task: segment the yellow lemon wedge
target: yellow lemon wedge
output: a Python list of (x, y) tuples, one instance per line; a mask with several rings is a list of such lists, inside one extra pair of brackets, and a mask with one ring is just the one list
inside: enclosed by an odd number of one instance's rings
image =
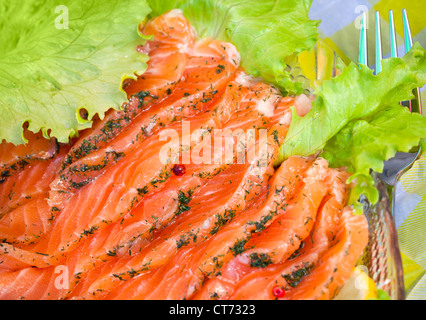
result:
[(355, 267), (351, 276), (347, 281), (338, 294), (333, 300), (361, 300), (378, 299), (378, 291), (376, 286), (374, 282), (367, 274), (365, 269), (361, 266)]

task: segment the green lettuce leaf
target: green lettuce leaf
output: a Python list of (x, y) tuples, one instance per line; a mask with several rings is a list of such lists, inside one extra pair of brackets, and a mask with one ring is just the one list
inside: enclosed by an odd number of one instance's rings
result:
[(312, 48), (316, 43), (318, 36), (317, 28), (320, 21), (311, 21), (308, 16), (312, 0), (266, 0), (262, 1), (252, 0), (245, 1), (237, 0), (173, 0), (169, 1), (155, 0), (147, 0), (153, 12), (150, 16), (156, 16), (175, 8), (182, 9), (185, 15), (194, 27), (198, 37), (209, 37), (233, 43), (239, 50), (242, 60), (242, 65), (246, 71), (256, 77), (260, 76), (266, 81), (275, 85), (285, 92), (301, 92), (301, 84), (292, 80), (285, 61), (286, 58)]
[(61, 142), (66, 142), (80, 130), (91, 126), (91, 121), (87, 121), (78, 116), (80, 108), (87, 110), (89, 120), (97, 113), (101, 118), (109, 108), (119, 108), (127, 96), (120, 89), (122, 77), (126, 74), (142, 73), (146, 68), (147, 57), (135, 51), (135, 47), (145, 41), (137, 31), (138, 24), (143, 21), (151, 10), (144, 0), (113, 1), (77, 0), (64, 1), (58, 0), (1, 1), (0, 6), (0, 48), (0, 116), (1, 120), (0, 139), (17, 144), (25, 142), (23, 135), (23, 123), (28, 122), (30, 130), (34, 132), (42, 131), (45, 136), (55, 137)]
[(426, 81), (426, 62), (425, 51), (417, 42), (404, 58), (392, 58), (384, 60), (382, 72), (376, 76), (367, 66), (358, 66), (352, 63), (336, 78), (324, 82), (315, 92), (316, 96), (312, 109), (305, 117), (298, 117), (293, 109), (293, 118), (287, 136), (280, 150), (280, 162), (292, 155), (306, 156), (319, 152), (321, 156), (328, 160), (332, 167), (346, 167), (353, 174), (348, 182), (356, 181), (350, 201), (353, 205), (363, 193), (374, 204), (377, 200), (377, 194), (369, 169), (379, 172), (383, 171), (383, 162), (394, 156), (397, 151), (407, 152), (413, 147), (419, 145), (421, 139), (426, 138), (426, 118), (418, 114), (411, 114), (406, 108), (399, 105), (400, 101), (413, 99), (412, 89), (423, 86)]
[(362, 193), (374, 204), (378, 199), (378, 193), (374, 185), (370, 174), (370, 170), (377, 172), (383, 172), (384, 160), (388, 160), (398, 152), (409, 152), (414, 146), (418, 146), (422, 137), (426, 137), (426, 118), (418, 113), (412, 113), (407, 109), (397, 104), (380, 111), (370, 120), (359, 120), (351, 122), (335, 136), (327, 142), (321, 156), (327, 159), (332, 166), (337, 167), (347, 167), (349, 172), (354, 172), (348, 182), (350, 182), (356, 179), (357, 183), (351, 194), (351, 203), (355, 203)]

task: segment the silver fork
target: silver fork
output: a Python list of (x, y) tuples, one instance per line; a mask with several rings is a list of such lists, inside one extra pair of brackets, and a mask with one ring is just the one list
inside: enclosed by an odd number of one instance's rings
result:
[[(383, 173), (380, 174), (380, 178), (389, 186), (392, 187), (392, 213), (395, 217), (396, 185), (403, 174), (410, 169), (415, 161), (419, 158), (421, 151), (420, 146), (417, 152), (411, 153), (398, 152), (395, 156), (384, 163)], [(381, 62), (383, 58), (382, 53), (381, 33), (379, 12), (375, 11), (375, 74), (381, 73)], [(364, 13), (360, 32), (359, 53), (359, 63), (367, 65), (368, 58), (367, 53), (367, 46), (366, 13)], [(394, 16), (391, 9), (389, 12), (390, 45), (391, 57), (397, 57), (397, 47)], [(413, 44), (411, 32), (406, 10), (402, 9), (404, 33), (405, 53), (410, 50)], [(401, 104), (407, 107), (412, 112), (422, 113), (422, 106), (420, 93), (420, 89), (416, 88), (413, 92), (415, 97), (413, 100), (401, 102)]]
[[(395, 157), (385, 161), (383, 173), (372, 172), (379, 195), (379, 200), (374, 206), (364, 201), (364, 212), (368, 222), (370, 232), (369, 243), (363, 255), (361, 263), (368, 267), (368, 271), (378, 288), (387, 291), (392, 299), (405, 299), (405, 291), (402, 261), (399, 248), (398, 237), (395, 222), (396, 185), (398, 181), (405, 172), (411, 168), (415, 160), (420, 156), (421, 149), (414, 153), (397, 153)], [(375, 70), (376, 74), (381, 71), (382, 51), (380, 21), (378, 12), (375, 12)], [(367, 65), (367, 46), (366, 13), (364, 13), (360, 34), (359, 63)], [(389, 11), (391, 57), (397, 57), (397, 48), (393, 12)], [(404, 38), (406, 52), (410, 51), (412, 44), (412, 38), (405, 8), (403, 14)], [(413, 101), (401, 102), (401, 105), (407, 106), (411, 112), (421, 112), (421, 103), (419, 89), (415, 89)], [(389, 191), (392, 187), (392, 200), (389, 199)]]

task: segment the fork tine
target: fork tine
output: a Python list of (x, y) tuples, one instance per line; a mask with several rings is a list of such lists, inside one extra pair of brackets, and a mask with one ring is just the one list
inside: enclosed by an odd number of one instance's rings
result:
[(412, 38), (411, 31), (407, 15), (406, 9), (404, 9), (402, 10), (403, 16), (403, 24), (404, 34), (405, 46), (406, 54), (412, 47), (413, 43)]
[[(404, 8), (402, 11), (403, 20), (403, 24), (405, 48), (405, 54), (411, 49), (412, 45), (412, 41), (410, 28), (407, 16), (406, 11)], [(412, 101), (411, 100), (404, 102), (404, 106), (405, 104), (409, 109), (411, 113), (413, 108), (412, 105)]]
[(397, 51), (397, 45), (396, 38), (395, 25), (394, 21), (393, 10), (389, 10), (389, 20), (390, 38), (391, 56), (392, 57), (396, 57), (398, 56)]
[[(390, 41), (391, 57), (395, 58), (398, 57), (397, 45), (396, 36), (396, 32), (394, 19), (393, 10), (389, 10), (389, 25)], [(404, 103), (400, 101), (400, 105), (404, 105)]]
[(377, 10), (375, 13), (375, 62), (376, 66), (375, 73), (377, 74), (381, 72), (382, 49), (381, 40), (380, 20), (379, 13)]
[[(393, 10), (389, 10), (389, 23), (390, 41), (391, 57), (398, 57), (397, 43), (396, 38), (396, 32), (394, 19)], [(400, 105), (408, 107), (411, 112), (411, 107), (408, 102), (404, 101), (400, 101)]]
[(364, 12), (362, 18), (360, 34), (359, 45), (359, 56), (358, 60), (359, 64), (367, 65), (368, 63), (367, 50), (367, 31), (366, 26), (367, 14), (368, 13)]
[[(405, 48), (405, 54), (411, 49), (413, 44), (411, 32), (407, 14), (406, 9), (402, 9), (403, 21), (404, 36)], [(410, 112), (416, 112), (421, 114), (422, 112), (420, 90), (421, 89), (417, 88), (412, 91), (415, 97), (413, 100), (403, 103), (405, 106), (407, 102)], [(415, 160), (419, 158), (422, 152), (421, 147), (419, 147), (417, 153), (415, 153), (414, 158), (411, 162), (407, 163), (404, 167), (400, 169), (395, 178), (394, 185), (395, 186), (400, 177), (411, 168)], [(396, 188), (393, 188), (392, 195), (392, 200), (393, 204), (396, 204)], [(395, 217), (395, 205), (392, 205), (392, 212)], [(394, 33), (394, 27), (393, 30)]]
[[(379, 13), (377, 10), (375, 13), (375, 74), (380, 73), (382, 69), (381, 62), (383, 58), (382, 53), (380, 17)], [(366, 12), (363, 13), (359, 43), (359, 64), (367, 65), (367, 45), (366, 22)], [(412, 48), (413, 44), (412, 36), (408, 18), (406, 9), (402, 9), (405, 48), (405, 55)], [(389, 10), (390, 45), (391, 53), (391, 57), (398, 57), (397, 48), (396, 35), (394, 19), (393, 10)], [(420, 92), (420, 88), (417, 88), (412, 91), (415, 97), (413, 100), (401, 102), (401, 104), (407, 106), (411, 112), (414, 112), (422, 114), (422, 105)]]
[[(411, 31), (409, 22), (406, 9), (402, 9), (403, 19), (404, 38), (405, 44), (405, 52), (407, 53), (412, 47), (413, 43)], [(408, 102), (408, 105), (411, 112), (416, 112), (421, 114), (422, 112), (422, 106), (421, 99), (420, 90), (421, 89), (417, 88), (413, 90), (413, 93), (415, 97), (414, 99)]]

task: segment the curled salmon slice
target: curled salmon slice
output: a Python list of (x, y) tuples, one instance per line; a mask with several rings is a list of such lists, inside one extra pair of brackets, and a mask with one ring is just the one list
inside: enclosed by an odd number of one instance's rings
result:
[[(349, 277), (352, 269), (363, 250), (368, 240), (368, 230), (365, 217), (353, 214), (352, 210), (348, 207), (343, 207), (333, 195), (323, 206), (319, 215), (311, 236), (305, 240), (305, 244), (294, 258), (290, 259), (283, 263), (271, 265), (259, 271), (251, 273), (239, 281), (235, 289), (225, 281), (221, 286), (230, 289), (229, 299), (277, 299), (273, 294), (273, 288), (277, 285), (282, 286), (287, 293), (279, 299), (307, 299), (332, 298), (336, 291), (337, 286), (341, 286), (344, 281)], [(325, 266), (330, 268), (323, 273)], [(336, 277), (336, 282), (333, 288), (334, 277)], [(337, 264), (342, 264), (341, 271)], [(344, 261), (341, 256), (345, 256)]]
[(324, 201), (331, 193), (339, 200), (342, 205), (346, 203), (348, 191), (345, 182), (349, 175), (345, 172), (341, 170), (328, 168), (328, 162), (319, 157), (315, 162), (311, 169), (307, 171), (307, 176), (304, 180), (304, 185), (297, 195), (290, 201), (285, 213), (279, 217), (267, 228), (262, 233), (252, 237), (246, 245), (247, 250), (238, 257), (240, 262), (245, 261), (252, 267), (262, 267), (266, 264), (275, 263), (280, 263), (287, 260), (299, 247), (302, 241), (309, 236), (316, 220), (317, 213)]
[[(234, 264), (236, 268), (232, 270), (230, 266), (224, 270), (226, 276), (221, 276), (210, 279), (191, 299), (256, 299), (260, 300), (277, 299), (273, 294), (273, 287), (280, 286), (287, 292), (292, 286), (296, 286), (309, 272), (328, 248), (332, 245), (334, 236), (338, 229), (340, 221), (343, 205), (333, 196), (326, 200), (319, 210), (313, 229), (309, 237), (303, 240), (298, 250), (294, 252), (292, 256), (282, 263), (272, 264), (260, 269), (247, 268), (242, 264), (238, 263)], [(238, 262), (234, 258), (233, 262)]]
[[(151, 232), (165, 223), (176, 213), (185, 214), (189, 209), (190, 204), (178, 199), (188, 200), (190, 188), (185, 190), (185, 185), (190, 186), (192, 179), (185, 179), (182, 185), (178, 178), (168, 182), (172, 187), (167, 188), (167, 183), (161, 194), (155, 194), (145, 199), (140, 203), (121, 220), (98, 231), (91, 237), (84, 241), (82, 248), (75, 249), (66, 260), (60, 263), (67, 266), (70, 274), (75, 276), (79, 279), (86, 277), (85, 273), (98, 264), (116, 256), (138, 253), (138, 246), (146, 244), (147, 231)], [(240, 190), (227, 202), (231, 205), (244, 207), (233, 200), (239, 198), (247, 201), (256, 197), (256, 192), (245, 192), (253, 189), (258, 188), (256, 178), (260, 171), (256, 169), (256, 160), (252, 164), (247, 163), (245, 167), (251, 168), (245, 175), (245, 183), (240, 185)], [(198, 170), (193, 172), (194, 184), (198, 183), (202, 180), (211, 179), (224, 168), (224, 163), (219, 165), (201, 166)], [(276, 137), (284, 137), (287, 128), (279, 125), (271, 130), (269, 142), (272, 154), (266, 158), (274, 159), (277, 155), (280, 142)], [(258, 126), (265, 123), (267, 117), (263, 117), (259, 111), (256, 117), (251, 117), (252, 122), (245, 122), (247, 127)], [(137, 209), (146, 207), (150, 209), (158, 207), (160, 216), (154, 216), (146, 211)], [(171, 194), (170, 206), (162, 200), (164, 193)], [(222, 103), (227, 107), (218, 114), (224, 115), (232, 110), (227, 103)], [(241, 110), (247, 111), (252, 109), (257, 110), (256, 105), (246, 106), (242, 105)], [(258, 95), (260, 100), (264, 100), (265, 96), (253, 91), (252, 96)], [(284, 112), (288, 108), (275, 108), (275, 112)], [(214, 189), (217, 185), (223, 184), (223, 182), (217, 182), (210, 187)], [(149, 199), (157, 199), (157, 205), (152, 206), (153, 202)], [(232, 90), (241, 91), (235, 85)], [(223, 222), (219, 213), (216, 218)], [(243, 117), (244, 112), (239, 112), (239, 117)], [(210, 229), (215, 229), (214, 223)], [(235, 120), (228, 123), (235, 124)], [(254, 98), (246, 100), (251, 102)], [(236, 181), (232, 182), (237, 186)], [(166, 213), (161, 216), (161, 212)], [(250, 111), (247, 115), (252, 114)], [(180, 193), (176, 194), (179, 189)], [(212, 202), (213, 206), (217, 205)]]
[[(191, 204), (198, 201), (199, 205), (192, 205), (192, 209), (182, 215), (169, 227), (161, 231), (147, 247), (138, 252), (137, 256), (126, 258), (131, 261), (116, 263), (124, 269), (118, 267), (114, 269), (115, 278), (125, 278), (128, 274), (127, 269), (130, 264), (133, 273), (145, 272), (149, 263), (149, 268), (163, 264), (170, 259), (174, 252), (182, 246), (193, 242), (202, 241), (216, 232), (223, 225), (244, 209), (247, 204), (257, 196), (273, 171), (272, 167), (274, 159), (278, 156), (278, 149), (281, 141), (276, 141), (277, 137), (285, 138), (286, 127), (278, 126), (269, 130), (266, 150), (268, 154), (258, 154), (258, 160), (254, 159), (244, 166), (236, 165), (235, 169), (230, 169), (219, 175), (224, 176), (233, 170), (244, 170), (233, 179), (226, 178), (233, 184), (228, 183), (228, 191), (225, 197), (222, 193), (217, 194), (218, 198), (214, 195), (214, 190), (224, 190), (225, 184), (224, 180), (217, 182), (215, 178), (200, 190), (202, 197), (198, 196), (199, 200), (193, 198)], [(246, 98), (247, 104), (242, 104), (237, 108), (236, 113), (244, 116), (251, 109), (258, 110), (255, 101), (265, 101), (265, 96), (249, 90), (251, 98)], [(263, 121), (260, 112), (256, 117), (252, 117), (251, 125), (245, 124), (250, 128), (260, 120), (259, 126)], [(221, 109), (231, 111), (228, 104), (223, 104)], [(235, 124), (235, 117), (224, 126)], [(212, 206), (212, 210), (206, 210), (206, 206)], [(230, 87), (230, 91), (235, 90), (236, 86)], [(227, 114), (221, 111), (217, 113), (223, 115)], [(258, 144), (252, 147), (259, 149)], [(262, 164), (261, 159), (268, 162)], [(284, 131), (279, 132), (280, 127)], [(265, 167), (259, 168), (259, 164)], [(207, 191), (210, 187), (213, 191)]]
[[(52, 231), (36, 244), (27, 248), (16, 248), (4, 243), (0, 249), (0, 260), (5, 267), (14, 269), (27, 266), (45, 267), (52, 264), (57, 264), (65, 258), (68, 252), (75, 248), (81, 240), (89, 236), (109, 224), (119, 220), (142, 198), (151, 192), (158, 192), (166, 180), (170, 177), (173, 164), (167, 161), (161, 161), (159, 157), (163, 152), (164, 147), (170, 144), (154, 135), (140, 143), (129, 156), (111, 166), (105, 175), (101, 175), (91, 183), (85, 186), (68, 202), (59, 216), (54, 222)], [(229, 95), (233, 96), (236, 87), (231, 87), (228, 94), (225, 93), (217, 103), (220, 111), (215, 113), (205, 112), (191, 120), (191, 130), (185, 134), (193, 136), (192, 132), (199, 131), (206, 132), (223, 126), (232, 114), (248, 108), (239, 109), (245, 104), (240, 104), (238, 100), (229, 100)], [(173, 130), (182, 140), (186, 140), (181, 123), (177, 123), (173, 126), (162, 130)], [(102, 196), (96, 196), (97, 202), (91, 206), (86, 202), (99, 192)], [(190, 138), (190, 148), (199, 142)], [(177, 146), (178, 152), (182, 147), (179, 141), (173, 141)], [(262, 101), (264, 97), (260, 95), (258, 99)], [(71, 230), (64, 234), (62, 230)]]
[(24, 129), (23, 135), (28, 142), (24, 144), (16, 145), (8, 143), (4, 140), (0, 143), (0, 185), (2, 185), (8, 178), (21, 171), (29, 165), (45, 160), (51, 159), (58, 151), (59, 146), (54, 138), (48, 139), (44, 138), (42, 132), (34, 133), (26, 129)]
[(50, 185), (59, 169), (67, 149), (67, 147), (62, 146), (60, 149), (61, 151), (51, 159), (37, 162), (30, 164), (22, 171), (18, 172), (0, 184), (0, 219), (9, 212), (18, 207), (41, 195), (49, 192)]
[(172, 10), (172, 11), (152, 19), (140, 29), (141, 34), (153, 37), (141, 48), (137, 48), (142, 52), (148, 54), (150, 58), (147, 63), (148, 65), (147, 69), (143, 74), (138, 76), (136, 80), (130, 79), (123, 89), (127, 92), (128, 98), (139, 93), (149, 91), (150, 96), (163, 97), (167, 96), (167, 91), (172, 90), (181, 79), (184, 71), (188, 54), (192, 49), (195, 42), (195, 36), (191, 26), (180, 10)]
[(82, 137), (76, 141), (64, 162), (64, 167), (96, 150), (109, 141), (119, 132), (123, 130), (140, 111), (152, 104), (164, 99), (182, 78), (187, 58), (187, 52), (195, 42), (195, 36), (189, 23), (181, 12), (174, 11), (149, 21), (141, 31), (145, 35), (154, 37), (146, 43), (143, 52), (149, 56), (148, 67), (143, 76), (135, 81), (129, 80), (123, 89), (127, 92), (129, 102), (123, 103), (122, 110), (110, 110), (101, 121), (96, 121), (91, 129), (86, 130)]
[[(196, 42), (194, 32), (180, 10), (173, 10), (138, 27), (141, 33), (152, 37), (136, 50), (149, 56), (148, 67), (145, 73), (122, 83), (128, 99), (120, 111), (110, 110), (74, 141), (70, 151), (38, 154), (40, 141), (32, 142), (31, 151), (13, 148), (9, 158), (2, 153), (4, 164), (0, 170), (0, 299), (332, 299), (348, 277), (367, 241), (368, 231), (364, 216), (355, 216), (345, 204), (347, 200), (346, 172), (330, 168), (323, 158), (289, 157), (278, 169), (273, 166), (292, 119), (292, 105), (299, 116), (305, 115), (312, 107), (310, 96), (282, 97), (278, 89), (246, 74), (239, 66), (240, 57), (234, 45), (206, 38)], [(221, 133), (228, 147), (210, 140), (217, 132)], [(285, 296), (275, 297), (273, 289), (277, 284), (286, 290)], [(165, 157), (173, 155), (185, 168), (176, 171), (174, 163)], [(21, 160), (19, 153), (34, 156)], [(214, 151), (202, 148), (209, 142)], [(231, 148), (230, 158), (222, 157)], [(45, 145), (43, 150), (48, 150), (54, 145)]]
[[(51, 185), (51, 190), (49, 200), (51, 206), (62, 208), (65, 203), (80, 186), (85, 185), (103, 173), (112, 165), (130, 153), (145, 139), (160, 129), (180, 120), (190, 118), (206, 110), (217, 101), (225, 89), (225, 85), (232, 80), (232, 76), (238, 65), (234, 65), (227, 53), (223, 48), (227, 48), (231, 52), (230, 44), (225, 45), (218, 41), (213, 41), (202, 45), (218, 49), (211, 51), (212, 64), (206, 65), (203, 61), (207, 59), (204, 55), (198, 65), (192, 65), (185, 69), (184, 78), (173, 92), (162, 102), (143, 110), (121, 131), (106, 144), (70, 164), (61, 171)], [(210, 70), (216, 70), (218, 65), (224, 66), (224, 73), (219, 74)], [(202, 54), (202, 49), (195, 48), (193, 54)], [(115, 125), (112, 121), (107, 123)]]
[[(163, 164), (159, 156), (162, 149), (167, 142), (159, 141), (158, 136), (153, 136), (139, 145), (131, 155), (111, 166), (106, 174), (100, 176), (93, 182), (83, 187), (67, 203), (53, 223), (51, 231), (35, 244), (27, 247), (18, 248), (12, 247), (8, 244), (2, 244), (0, 257), (3, 267), (16, 268), (27, 266), (45, 267), (53, 264), (57, 264), (65, 258), (68, 252), (75, 248), (82, 240), (108, 225), (117, 221), (130, 211), (139, 201), (149, 193), (161, 190), (165, 182), (170, 178), (173, 165), (169, 162)], [(198, 126), (194, 125), (194, 130), (202, 125), (208, 125), (210, 119), (207, 115), (198, 119)], [(176, 126), (177, 133), (182, 130), (181, 126)]]
[[(142, 275), (136, 277), (130, 281), (142, 281), (146, 279), (152, 284), (161, 274), (171, 281), (162, 281), (160, 285), (165, 285), (166, 290), (162, 291), (158, 290), (137, 292), (138, 298), (164, 299), (166, 295), (170, 299), (182, 299), (189, 296), (202, 284), (203, 280), (219, 271), (224, 262), (231, 258), (234, 252), (238, 251), (242, 243), (255, 232), (269, 222), (268, 218), (281, 210), (281, 204), (286, 197), (291, 197), (293, 191), (298, 189), (300, 185), (294, 180), (295, 172), (302, 174), (304, 170), (309, 166), (304, 158), (296, 171), (279, 170), (272, 181), (261, 193), (252, 206), (238, 215), (207, 240), (194, 246), (187, 246), (178, 251), (165, 265), (152, 271), (159, 276), (146, 278)], [(272, 192), (266, 193), (267, 189), (274, 190), (277, 188), (290, 191), (287, 193), (282, 192), (278, 193)], [(285, 167), (289, 168), (298, 162), (290, 160)], [(127, 286), (127, 281), (121, 284)]]
[[(332, 208), (335, 212), (334, 217), (339, 217), (341, 210), (346, 202), (347, 192), (345, 182), (348, 174), (340, 170), (327, 168), (328, 164), (322, 159), (318, 159), (313, 167), (307, 171), (307, 175), (303, 180), (307, 182), (290, 202), (285, 213), (279, 217), (267, 228), (259, 234), (251, 238), (244, 246), (244, 252), (236, 256), (224, 266), (220, 276), (210, 278), (195, 296), (199, 299), (228, 299), (233, 293), (238, 285), (253, 272), (252, 278), (261, 277), (264, 268), (290, 260), (299, 255), (301, 250), (305, 247), (306, 240), (316, 238), (313, 234), (320, 224), (331, 220), (331, 202), (336, 206)], [(328, 239), (317, 239), (322, 242), (327, 243)], [(335, 231), (335, 226), (326, 229)], [(272, 291), (267, 293), (270, 295)]]
[(0, 221), (0, 241), (11, 243), (18, 245), (34, 243), (50, 229), (51, 222), (55, 214), (47, 203), (47, 194), (41, 194), (41, 195), (32, 199), (23, 205), (18, 207), (4, 216)]
[(49, 186), (60, 166), (68, 149), (68, 146), (61, 146), (59, 153), (51, 159), (44, 161), (40, 161), (34, 164), (29, 165), (25, 170), (18, 173), (8, 179), (5, 183), (0, 186), (0, 201), (1, 205), (0, 210), (0, 242), (4, 242), (11, 243), (17, 246), (27, 245), (38, 241), (43, 235), (49, 231), (53, 220), (59, 211), (56, 207), (51, 208), (47, 202)]
[(350, 276), (352, 271), (368, 242), (368, 229), (366, 220), (363, 215), (354, 215), (353, 210), (346, 206), (343, 211), (339, 227), (336, 234), (336, 238), (331, 248), (324, 253), (318, 263), (313, 267), (308, 275), (293, 289), (288, 292), (286, 299), (296, 299), (313, 300), (332, 299)]

